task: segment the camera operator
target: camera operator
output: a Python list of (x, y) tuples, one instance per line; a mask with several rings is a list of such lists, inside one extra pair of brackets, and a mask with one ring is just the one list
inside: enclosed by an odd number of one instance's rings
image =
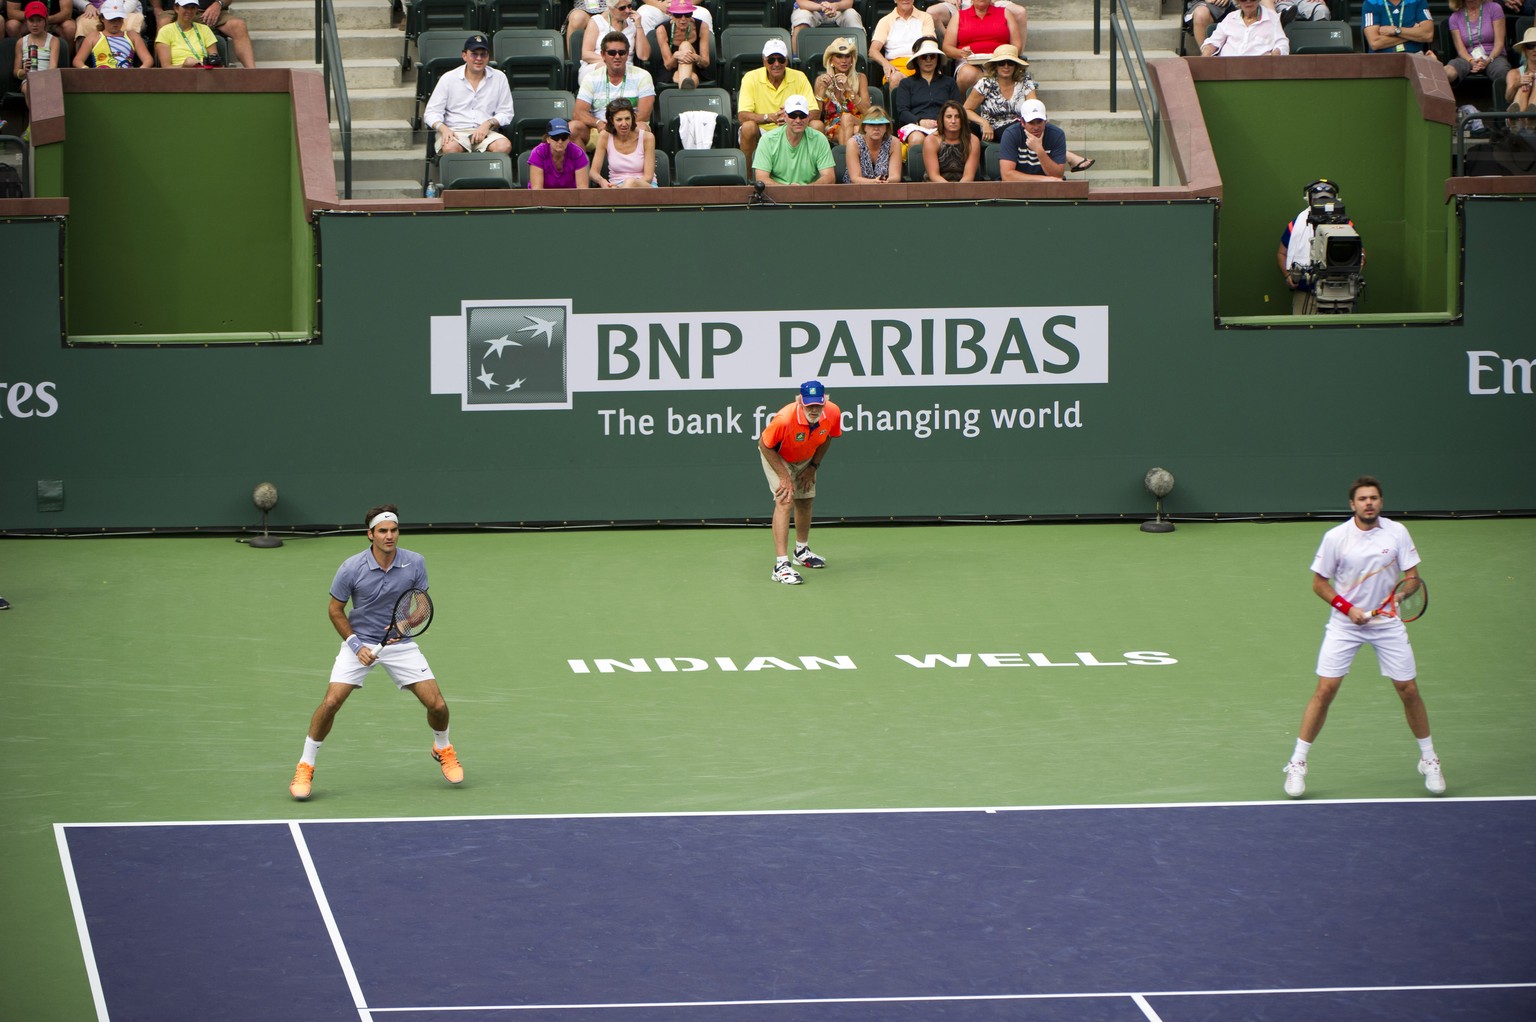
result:
[(1321, 178), (1303, 188), (1308, 205), (1283, 229), (1277, 254), (1277, 263), (1292, 294), (1292, 315), (1354, 312), (1364, 284), (1362, 277), (1365, 253), (1352, 221), (1348, 220), (1336, 183)]

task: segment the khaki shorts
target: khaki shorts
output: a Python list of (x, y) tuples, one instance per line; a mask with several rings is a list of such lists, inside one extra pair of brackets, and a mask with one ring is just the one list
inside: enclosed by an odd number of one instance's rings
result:
[[(803, 485), (802, 478), (812, 460), (808, 459), (800, 463), (786, 462), (791, 472), (794, 499), (810, 499), (816, 496), (814, 481), (808, 488)], [(759, 448), (760, 459), (772, 493), (776, 492), (780, 482), (779, 474)]]
[[(498, 139), (505, 140), (505, 136), (495, 131), (488, 133), (484, 140), (477, 145), (470, 145), (471, 130), (453, 131), (454, 138), (466, 152), (486, 152), (491, 144)], [(434, 142), (435, 152), (442, 153), (442, 140), (440, 136)]]

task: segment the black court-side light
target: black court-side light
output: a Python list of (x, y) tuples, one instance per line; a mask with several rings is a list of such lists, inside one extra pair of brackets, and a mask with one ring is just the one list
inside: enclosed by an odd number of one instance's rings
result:
[(1160, 467), (1154, 467), (1147, 472), (1144, 481), (1145, 488), (1155, 499), (1156, 519), (1141, 523), (1140, 531), (1154, 533), (1165, 533), (1174, 531), (1175, 527), (1172, 522), (1162, 518), (1162, 500), (1174, 488), (1175, 482), (1172, 472)]
[(256, 548), (273, 548), (282, 546), (283, 542), (280, 538), (269, 535), (267, 529), (267, 514), (278, 502), (277, 488), (270, 482), (261, 482), (254, 489), (252, 496), (253, 503), (262, 513), (262, 535), (251, 539), (249, 545)]

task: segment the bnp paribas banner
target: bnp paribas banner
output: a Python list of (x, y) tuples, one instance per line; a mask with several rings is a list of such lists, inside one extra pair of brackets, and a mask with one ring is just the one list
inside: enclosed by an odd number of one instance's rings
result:
[(830, 311), (762, 311), (627, 315), (577, 313), (566, 299), (464, 301), (459, 315), (431, 318), (431, 389), (434, 394), (458, 395), (463, 411), (570, 410), (577, 394), (758, 390), (819, 378), (831, 389), (943, 386), (1105, 384), (1110, 380), (1108, 306), (1062, 306), (965, 309), (895, 308)]

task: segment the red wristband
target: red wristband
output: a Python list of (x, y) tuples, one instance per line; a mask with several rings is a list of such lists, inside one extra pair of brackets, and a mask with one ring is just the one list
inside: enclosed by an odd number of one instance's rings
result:
[(1344, 615), (1348, 616), (1349, 611), (1353, 608), (1353, 604), (1348, 601), (1341, 596), (1336, 595), (1330, 603), (1333, 607)]

